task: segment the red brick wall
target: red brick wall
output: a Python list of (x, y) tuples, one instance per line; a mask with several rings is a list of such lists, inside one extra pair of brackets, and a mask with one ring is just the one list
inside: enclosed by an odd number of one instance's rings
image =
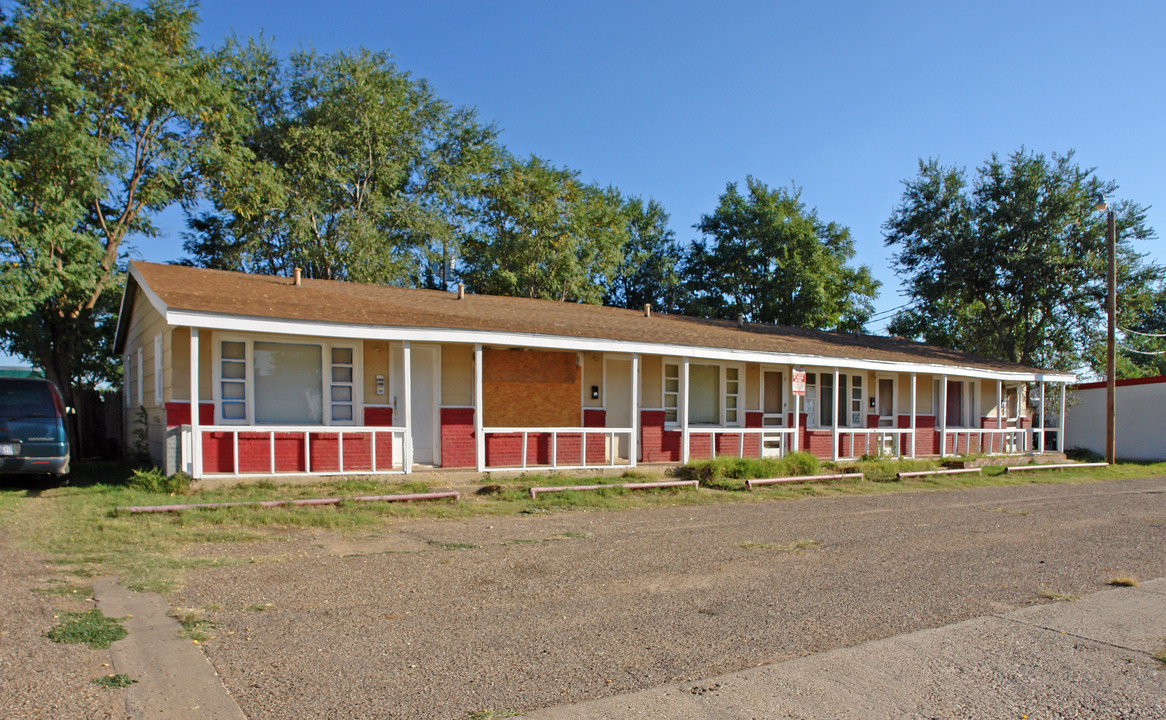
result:
[(641, 410), (640, 443), (641, 461), (646, 462), (679, 462), (681, 451), (681, 435), (680, 431), (665, 430), (665, 412), (661, 410)]
[(385, 427), (393, 425), (393, 407), (364, 407), (364, 424), (367, 426)]
[[(602, 464), (607, 462), (606, 436), (602, 434), (587, 433), (587, 458), (588, 464)], [(583, 427), (606, 427), (606, 410), (584, 408)]]
[[(165, 407), (165, 420), (167, 428), (190, 424), (191, 420), (189, 402), (166, 402)], [(214, 402), (199, 402), (199, 413), (200, 423), (204, 425), (214, 425)]]
[(476, 467), (476, 446), (474, 434), (474, 408), (440, 408), (441, 436), (441, 466), (447, 468)]

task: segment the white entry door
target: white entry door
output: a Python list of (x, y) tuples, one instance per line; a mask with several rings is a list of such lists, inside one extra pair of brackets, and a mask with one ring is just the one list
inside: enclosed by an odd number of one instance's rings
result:
[(438, 422), (438, 398), (440, 363), (440, 348), (436, 346), (414, 345), (411, 348), (411, 415), (410, 419), (412, 434), (413, 462), (422, 464), (436, 465), (440, 456)]
[[(611, 427), (632, 427), (632, 405), (635, 389), (632, 382), (631, 358), (610, 357), (605, 359), (605, 385), (604, 402), (606, 410), (606, 426)], [(619, 434), (614, 436), (614, 448), (609, 442), (607, 450), (607, 458), (610, 462), (613, 452), (617, 460), (627, 460), (630, 451), (628, 435)]]

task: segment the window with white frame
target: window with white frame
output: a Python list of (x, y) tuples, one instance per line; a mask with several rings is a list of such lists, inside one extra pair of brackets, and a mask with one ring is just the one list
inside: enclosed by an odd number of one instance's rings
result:
[(246, 339), (224, 338), (217, 344), (216, 385), (219, 416), (224, 423), (285, 424), (351, 424), (355, 422), (358, 369), (356, 345), (313, 342), (290, 342), (279, 339)]
[[(690, 362), (688, 382), (688, 420), (691, 425), (741, 425), (743, 418), (741, 411), (743, 394), (742, 381), (743, 372), (741, 366)], [(681, 363), (664, 362), (663, 379), (663, 401), (666, 425), (679, 425)]]
[(354, 418), (355, 356), (354, 349), (350, 347), (331, 347), (331, 368), (330, 387), (331, 417), (334, 422), (352, 422)]
[(665, 363), (663, 378), (663, 405), (665, 412), (665, 424), (676, 424), (678, 420), (680, 387), (680, 365), (673, 363)]
[(807, 422), (810, 427), (827, 428), (833, 427), (836, 413), (838, 426), (843, 427), (863, 427), (863, 375), (838, 374), (838, 388), (836, 393), (834, 386), (834, 376), (832, 372), (811, 373), (807, 374), (806, 403)]

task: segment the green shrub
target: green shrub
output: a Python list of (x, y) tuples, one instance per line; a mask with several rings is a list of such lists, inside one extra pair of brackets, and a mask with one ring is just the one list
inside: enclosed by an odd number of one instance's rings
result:
[(132, 488), (149, 492), (176, 494), (184, 493), (189, 489), (191, 481), (190, 477), (181, 472), (168, 476), (164, 475), (162, 471), (154, 466), (148, 469), (133, 469), (127, 484)]
[(743, 484), (735, 481), (756, 478), (809, 475), (816, 474), (821, 468), (817, 457), (807, 452), (793, 452), (782, 458), (735, 458), (723, 457), (705, 461), (692, 462), (682, 468), (679, 473), (686, 477), (699, 480), (703, 486), (725, 489), (741, 489)]

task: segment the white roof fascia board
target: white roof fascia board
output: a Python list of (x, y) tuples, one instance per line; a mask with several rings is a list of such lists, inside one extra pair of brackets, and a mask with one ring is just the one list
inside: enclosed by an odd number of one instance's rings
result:
[(373, 340), (406, 340), (414, 342), (485, 344), (548, 349), (618, 353), (635, 353), (745, 362), (837, 367), (848, 369), (903, 372), (919, 372), (927, 374), (957, 374), (963, 377), (1025, 381), (1075, 382), (1075, 375), (1059, 373), (1034, 373), (998, 371), (975, 367), (849, 358), (841, 356), (825, 356), (698, 346), (499, 331), (328, 323), (176, 310), (170, 310), (163, 314), (170, 325), (247, 332)]
[(152, 306), (161, 314), (165, 317), (168, 311), (167, 306), (145, 281), (141, 276), (139, 272), (132, 263), (129, 267), (129, 273), (137, 282), (138, 289), (144, 293)]

